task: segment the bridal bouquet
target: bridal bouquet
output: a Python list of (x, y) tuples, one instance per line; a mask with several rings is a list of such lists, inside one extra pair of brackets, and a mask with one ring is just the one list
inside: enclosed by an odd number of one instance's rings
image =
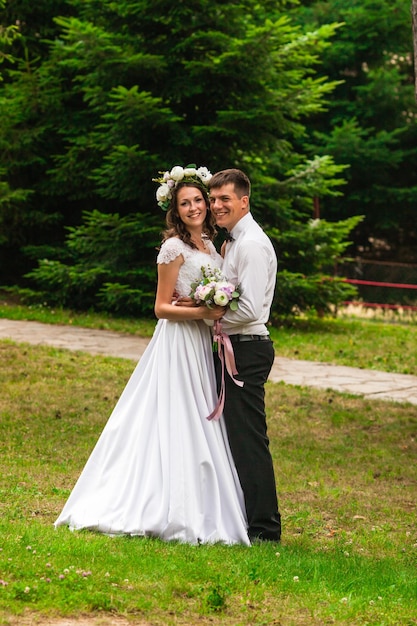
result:
[[(190, 297), (194, 299), (197, 304), (201, 304), (210, 308), (214, 305), (227, 306), (234, 311), (238, 309), (238, 302), (240, 295), (239, 286), (229, 282), (218, 267), (213, 268), (201, 266), (201, 279), (191, 284), (191, 290)], [(209, 420), (218, 420), (223, 412), (225, 393), (225, 369), (229, 375), (236, 385), (242, 387), (244, 383), (234, 377), (238, 374), (236, 366), (232, 344), (227, 334), (222, 331), (221, 319), (214, 322), (207, 320), (203, 320), (209, 325), (214, 325), (213, 340), (213, 350), (218, 353), (221, 365), (221, 380), (220, 391), (218, 401), (214, 409), (207, 418)]]
[(229, 306), (231, 310), (237, 310), (238, 306), (238, 301), (240, 294), (238, 286), (228, 281), (222, 273), (220, 268), (211, 268), (202, 266), (201, 269), (202, 274), (200, 280), (191, 284), (191, 289), (190, 297), (194, 299), (197, 304), (203, 304), (210, 309), (213, 305), (224, 306)]

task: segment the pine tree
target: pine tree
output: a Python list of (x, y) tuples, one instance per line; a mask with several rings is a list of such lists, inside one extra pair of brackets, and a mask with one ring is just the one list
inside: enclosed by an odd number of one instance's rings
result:
[(339, 83), (329, 98), (329, 111), (312, 119), (308, 125), (311, 153), (332, 155), (337, 163), (349, 165), (346, 171), (347, 182), (342, 199), (324, 198), (321, 204), (322, 215), (333, 221), (355, 215), (365, 215), (365, 218), (354, 231), (352, 254), (406, 261), (417, 261), (417, 238), (416, 217), (417, 195), (417, 117), (413, 86), (414, 82), (410, 4), (401, 0), (353, 0), (346, 2), (339, 0), (303, 1), (293, 14), (295, 19), (307, 29), (329, 22), (337, 21), (344, 24), (337, 31), (331, 45), (322, 52), (323, 67), (318, 71)]
[[(39, 57), (33, 57), (29, 40), (16, 70), (10, 69), (0, 100), (0, 142), (7, 148), (2, 162), (9, 186), (21, 196), (0, 212), (17, 217), (7, 224), (7, 241), (15, 243), (16, 259), (29, 259), (30, 277), (38, 279), (44, 299), (60, 298), (61, 304), (109, 302), (103, 295), (105, 289), (119, 293), (136, 289), (138, 276), (115, 266), (110, 271), (106, 259), (98, 253), (94, 270), (91, 254), (82, 247), (86, 231), (93, 226), (100, 240), (106, 241), (107, 216), (112, 216), (114, 228), (123, 231), (124, 220), (136, 215), (148, 238), (131, 261), (141, 267), (154, 264), (153, 248), (157, 245), (163, 218), (156, 209), (154, 175), (176, 164), (197, 163), (215, 170), (232, 166), (244, 168), (254, 182), (253, 211), (274, 239), (287, 270), (293, 272), (299, 255), (290, 260), (288, 232), (294, 228), (303, 241), (316, 245), (308, 234), (314, 194), (336, 194), (343, 169), (326, 156), (307, 158), (293, 147), (304, 134), (307, 118), (322, 111), (335, 84), (315, 75), (317, 65), (338, 25), (325, 24), (305, 34), (290, 21), (276, 2), (259, 3), (248, 0), (240, 3), (150, 1), (73, 0), (62, 5), (65, 15), (55, 16), (46, 49), (32, 45)], [(305, 265), (314, 288), (323, 269), (320, 258), (311, 255), (318, 263)], [(339, 236), (322, 222), (316, 230), (326, 238)], [(150, 309), (139, 293), (135, 311)], [(74, 292), (86, 279), (89, 295)], [(333, 297), (329, 288), (328, 301), (340, 298), (341, 287), (336, 286)], [(152, 293), (151, 277), (141, 285), (143, 292)], [(104, 216), (101, 230), (98, 215)]]

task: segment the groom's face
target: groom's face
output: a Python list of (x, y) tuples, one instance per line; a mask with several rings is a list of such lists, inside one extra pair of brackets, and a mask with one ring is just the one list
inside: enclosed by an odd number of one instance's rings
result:
[(210, 191), (210, 206), (213, 214), (219, 227), (224, 228), (231, 231), (237, 223), (249, 210), (249, 200), (248, 196), (243, 196), (239, 198), (235, 191), (233, 183), (230, 183), (218, 188), (212, 188)]

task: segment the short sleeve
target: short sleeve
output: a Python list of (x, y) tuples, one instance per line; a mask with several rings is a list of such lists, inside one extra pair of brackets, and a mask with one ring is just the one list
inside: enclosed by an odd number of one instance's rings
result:
[(157, 264), (167, 264), (171, 262), (177, 258), (180, 254), (184, 254), (184, 246), (183, 242), (179, 239), (175, 237), (171, 237), (163, 242), (157, 257)]

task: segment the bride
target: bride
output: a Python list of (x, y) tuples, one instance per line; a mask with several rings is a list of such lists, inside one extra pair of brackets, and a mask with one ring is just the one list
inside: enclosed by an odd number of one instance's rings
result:
[(174, 540), (192, 544), (222, 542), (228, 544), (241, 543), (250, 546), (243, 496), (229, 447), (223, 417), (218, 422), (205, 419), (216, 405), (216, 383), (213, 363), (211, 330), (204, 320), (218, 321), (226, 311), (224, 307), (178, 307), (171, 297), (174, 292), (180, 297), (189, 295), (192, 283), (199, 279), (202, 267), (221, 267), (221, 260), (212, 242), (216, 231), (209, 208), (206, 184), (211, 176), (206, 168), (184, 168), (177, 166), (158, 180), (161, 184), (157, 192), (158, 205), (167, 210), (165, 236), (157, 258), (158, 272), (155, 312), (158, 319), (154, 334), (115, 407), (61, 513), (55, 523), (56, 527), (66, 525), (72, 530), (88, 529), (111, 535), (123, 534), (156, 537), (166, 541)]

